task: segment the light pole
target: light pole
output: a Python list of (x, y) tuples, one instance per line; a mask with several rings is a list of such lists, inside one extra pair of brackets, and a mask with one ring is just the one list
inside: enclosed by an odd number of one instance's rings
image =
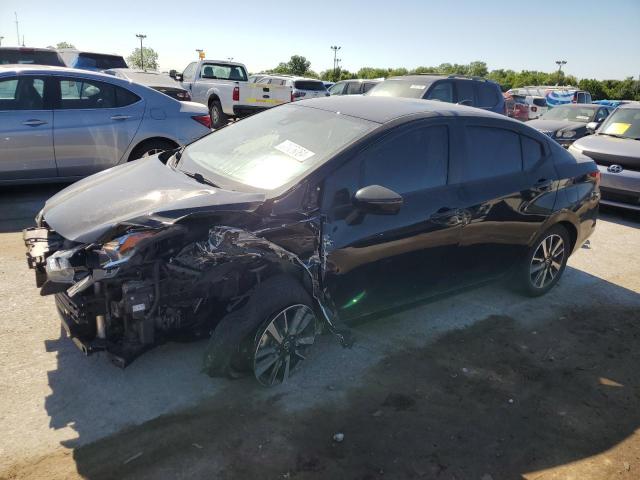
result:
[(562, 66), (568, 63), (567, 62), (566, 60), (558, 60), (554, 62), (558, 65), (559, 70), (557, 71), (560, 73), (562, 73)]
[(234, 58), (235, 57), (227, 57), (227, 60), (230, 62), (232, 62)]
[(337, 67), (337, 51), (341, 49), (341, 46), (337, 46), (335, 45), (330, 47), (334, 52), (334, 57), (333, 76), (333, 80), (336, 81)]
[(136, 34), (136, 37), (140, 39), (140, 53), (141, 65), (141, 69), (144, 70), (144, 66), (143, 47), (143, 39), (146, 38), (146, 35), (142, 34)]
[(2, 41), (5, 37), (4, 36), (0, 36), (0, 47), (2, 43)]
[(203, 59), (203, 54), (204, 50), (202, 49), (195, 49), (195, 50), (198, 54), (198, 59), (201, 60)]

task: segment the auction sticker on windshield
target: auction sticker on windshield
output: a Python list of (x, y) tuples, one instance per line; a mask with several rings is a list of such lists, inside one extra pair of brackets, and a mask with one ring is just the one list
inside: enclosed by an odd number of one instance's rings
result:
[(606, 134), (623, 135), (629, 128), (632, 125), (628, 123), (622, 123), (616, 122), (609, 124), (604, 132)]
[(280, 151), (293, 158), (299, 162), (303, 162), (313, 156), (315, 153), (289, 140), (286, 140), (281, 143), (273, 147)]

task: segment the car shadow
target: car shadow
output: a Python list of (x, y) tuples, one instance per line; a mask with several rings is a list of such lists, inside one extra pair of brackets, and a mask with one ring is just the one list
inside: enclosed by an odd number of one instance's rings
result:
[(618, 208), (604, 205), (600, 205), (600, 210), (599, 214), (600, 220), (606, 221), (633, 228), (638, 229), (640, 228), (640, 212), (636, 211)]
[[(84, 359), (65, 336), (47, 343), (47, 349), (57, 353), (57, 368), (47, 373), (51, 392), (44, 403), (53, 429), (72, 428), (78, 437), (62, 443), (73, 450), (76, 471), (85, 478), (280, 478), (286, 474), (299, 478), (431, 478), (478, 479), (485, 473), (496, 479), (530, 478), (525, 474), (562, 466), (600, 454), (630, 438), (640, 426), (640, 372), (637, 368), (637, 343), (640, 339), (639, 294), (569, 266), (562, 282), (546, 297), (524, 300), (495, 285), (422, 306), (355, 327), (365, 347), (344, 352), (338, 346), (327, 348), (286, 385), (273, 390), (259, 388), (252, 379), (237, 381), (211, 379), (198, 371), (204, 344), (167, 344), (145, 355), (124, 371), (109, 365), (101, 355)], [(435, 312), (445, 312), (448, 327), (460, 327), (460, 316), (473, 309), (480, 296), (494, 312), (480, 321), (437, 335), (424, 320)], [(391, 338), (395, 343), (388, 352), (351, 361), (366, 351)], [(336, 431), (345, 433), (345, 443), (331, 440)], [(308, 389), (313, 389), (314, 402), (308, 402)], [(415, 341), (418, 330), (425, 341)]]
[(5, 233), (18, 232), (25, 228), (34, 226), (34, 219), (37, 214), (42, 208), (47, 200), (65, 187), (70, 184), (44, 184), (17, 186), (4, 186), (0, 188), (0, 233)]

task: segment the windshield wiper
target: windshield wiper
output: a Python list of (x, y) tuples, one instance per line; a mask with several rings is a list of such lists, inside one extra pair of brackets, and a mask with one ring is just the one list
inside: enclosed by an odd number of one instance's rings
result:
[(210, 180), (204, 177), (202, 174), (198, 173), (194, 173), (181, 170), (180, 171), (187, 176), (196, 180), (197, 182), (211, 186), (215, 188), (220, 188), (219, 186), (214, 183)]

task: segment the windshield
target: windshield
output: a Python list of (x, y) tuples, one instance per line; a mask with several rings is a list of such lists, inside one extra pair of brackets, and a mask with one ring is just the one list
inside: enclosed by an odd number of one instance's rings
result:
[(408, 98), (422, 98), (425, 91), (431, 82), (428, 83), (424, 80), (418, 79), (416, 80), (387, 80), (380, 83), (370, 90), (366, 95), (377, 96), (403, 97)]
[(614, 111), (605, 121), (598, 131), (598, 134), (608, 135), (621, 137), (623, 138), (640, 139), (640, 108), (619, 108)]
[(302, 177), (319, 166), (351, 142), (375, 128), (378, 124), (361, 119), (304, 106), (283, 105), (248, 118), (219, 130), (188, 146), (183, 152), (180, 163), (180, 169), (190, 172), (198, 172), (224, 187), (225, 179), (264, 190), (273, 190)]
[(56, 66), (65, 66), (62, 60), (56, 51), (47, 51), (35, 50), (31, 51), (18, 49), (14, 50), (8, 50), (0, 49), (0, 64), (34, 64)]
[(545, 113), (541, 118), (545, 120), (560, 120), (584, 123), (588, 123), (592, 121), (597, 109), (597, 108), (578, 107), (578, 108), (570, 106), (558, 106)]

